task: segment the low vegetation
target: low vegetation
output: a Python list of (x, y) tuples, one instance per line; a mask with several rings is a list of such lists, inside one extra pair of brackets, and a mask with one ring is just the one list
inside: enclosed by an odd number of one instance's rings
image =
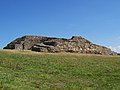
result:
[(0, 90), (120, 90), (120, 57), (114, 56), (108, 56), (88, 55), (83, 55), (68, 53), (40, 53), (28, 51), (19, 51), (1, 50), (0, 53)]

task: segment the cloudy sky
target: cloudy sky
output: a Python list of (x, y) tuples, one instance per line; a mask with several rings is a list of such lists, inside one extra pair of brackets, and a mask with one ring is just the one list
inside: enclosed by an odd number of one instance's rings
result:
[(74, 35), (75, 36), (81, 36), (85, 38), (86, 38), (94, 43), (112, 48), (112, 50), (119, 52), (120, 52), (120, 0), (0, 0), (0, 47), (1, 49), (8, 43), (16, 38), (26, 35), (31, 35), (48, 36), (70, 38)]

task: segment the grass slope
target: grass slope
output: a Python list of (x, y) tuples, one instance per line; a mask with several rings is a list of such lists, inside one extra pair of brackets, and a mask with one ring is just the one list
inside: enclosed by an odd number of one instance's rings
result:
[(38, 53), (27, 51), (9, 51), (1, 50), (0, 53), (0, 90), (120, 90), (120, 57), (106, 56), (87, 55), (83, 55), (66, 53), (51, 54), (49, 53)]

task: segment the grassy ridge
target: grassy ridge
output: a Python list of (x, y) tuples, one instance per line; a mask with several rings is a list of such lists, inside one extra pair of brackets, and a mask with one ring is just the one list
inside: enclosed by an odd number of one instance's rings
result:
[(72, 54), (64, 53), (52, 54), (48, 53), (38, 53), (27, 51), (2, 51), (1, 49), (0, 54), (0, 90), (120, 90), (120, 57), (105, 56), (87, 55)]

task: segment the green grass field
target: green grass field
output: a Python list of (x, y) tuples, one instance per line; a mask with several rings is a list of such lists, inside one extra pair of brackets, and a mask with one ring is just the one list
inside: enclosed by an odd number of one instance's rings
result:
[(28, 51), (19, 51), (1, 50), (0, 53), (0, 90), (120, 90), (120, 57), (116, 56), (109, 56), (89, 55), (83, 55), (68, 53), (40, 53)]

